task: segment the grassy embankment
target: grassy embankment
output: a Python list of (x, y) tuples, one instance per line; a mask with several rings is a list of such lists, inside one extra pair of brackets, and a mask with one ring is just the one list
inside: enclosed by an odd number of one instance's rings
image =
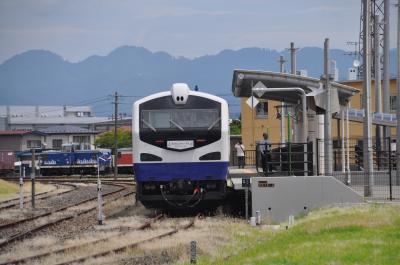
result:
[(225, 231), (230, 234), (233, 242), (213, 252), (201, 255), (197, 264), (226, 264), (230, 265), (255, 264), (358, 264), (400, 264), (400, 205), (393, 205), (371, 204), (351, 207), (333, 208), (314, 211), (304, 218), (297, 220), (296, 224), (288, 230), (283, 229), (274, 231), (269, 228), (251, 228), (247, 225), (238, 226), (236, 231)]
[[(0, 179), (0, 201), (14, 198), (18, 198), (19, 194), (19, 186), (18, 182), (11, 182)], [(56, 188), (52, 185), (39, 183), (36, 183), (35, 188), (36, 186), (36, 192), (39, 193), (49, 191), (54, 189)], [(24, 185), (24, 193), (25, 195), (29, 195), (31, 191), (31, 185), (30, 181), (25, 180)]]

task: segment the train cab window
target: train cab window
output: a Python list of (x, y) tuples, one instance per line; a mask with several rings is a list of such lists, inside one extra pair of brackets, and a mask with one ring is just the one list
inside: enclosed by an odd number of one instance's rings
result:
[(154, 131), (161, 129), (170, 129), (183, 131), (186, 129), (207, 128), (208, 129), (216, 128), (220, 128), (219, 111), (218, 109), (163, 109), (159, 110), (142, 110), (141, 128), (149, 128)]

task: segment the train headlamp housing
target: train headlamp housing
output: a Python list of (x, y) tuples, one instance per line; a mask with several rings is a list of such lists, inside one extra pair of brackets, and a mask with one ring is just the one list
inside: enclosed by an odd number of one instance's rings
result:
[(182, 105), (186, 104), (187, 100), (189, 95), (190, 89), (188, 85), (184, 83), (176, 83), (172, 85), (171, 91), (171, 95), (175, 104), (178, 105)]

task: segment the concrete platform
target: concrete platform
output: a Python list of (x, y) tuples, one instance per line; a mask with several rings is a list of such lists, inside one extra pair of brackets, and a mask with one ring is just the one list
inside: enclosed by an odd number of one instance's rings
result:
[(362, 195), (344, 184), (333, 177), (323, 176), (299, 176), (295, 177), (256, 177), (251, 179), (251, 192), (252, 214), (254, 217), (257, 211), (261, 212), (262, 217), (274, 221), (280, 222), (288, 219), (289, 215), (297, 216), (315, 208), (336, 204), (363, 203), (364, 199)]

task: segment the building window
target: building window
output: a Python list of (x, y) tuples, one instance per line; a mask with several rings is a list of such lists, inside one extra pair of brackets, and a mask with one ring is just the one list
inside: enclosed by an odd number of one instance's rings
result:
[(395, 112), (397, 108), (396, 109), (397, 101), (396, 103), (397, 97), (398, 96), (390, 96), (390, 110), (391, 112)]
[(41, 148), (41, 141), (39, 140), (27, 140), (27, 148)]
[(61, 140), (63, 139), (53, 139), (52, 144), (52, 148), (54, 149), (61, 150), (63, 141)]
[(268, 101), (262, 101), (264, 102), (259, 102), (256, 107), (256, 118), (259, 119), (263, 119), (268, 118)]
[(76, 143), (90, 143), (90, 136), (73, 136), (73, 142)]

